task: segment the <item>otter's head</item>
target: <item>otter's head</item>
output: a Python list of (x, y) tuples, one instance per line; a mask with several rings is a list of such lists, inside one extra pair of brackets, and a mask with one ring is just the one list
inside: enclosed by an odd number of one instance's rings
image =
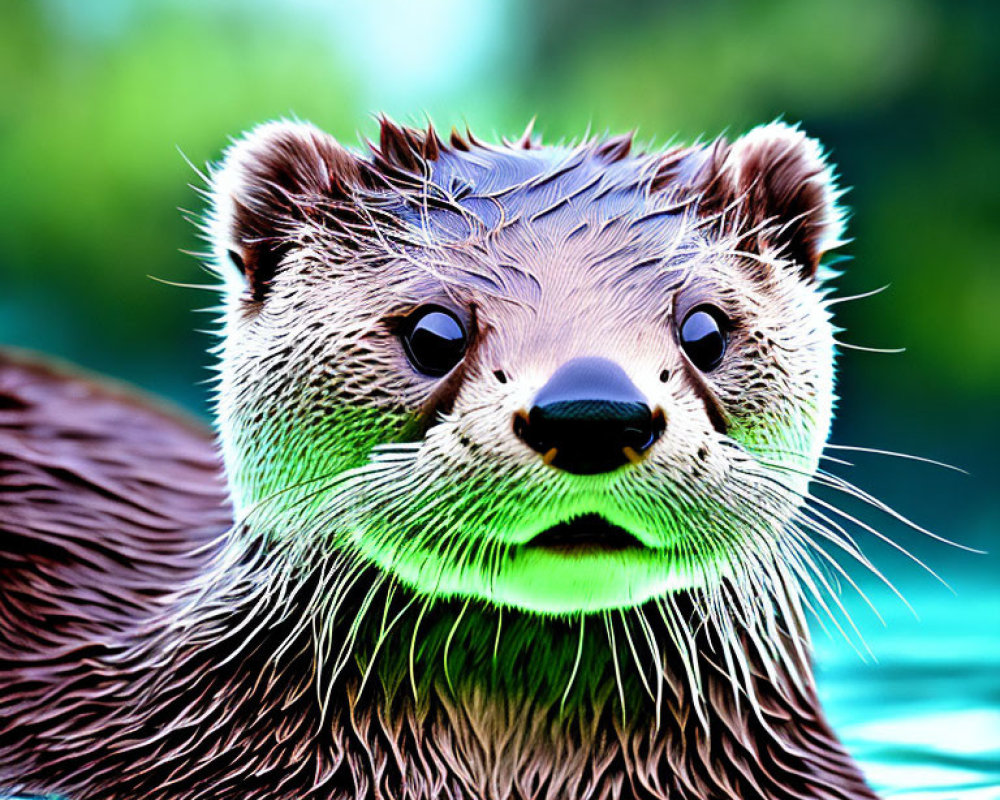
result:
[(425, 595), (467, 597), (549, 615), (633, 606), (680, 588), (718, 584), (726, 577), (769, 577), (828, 434), (833, 396), (833, 333), (817, 276), (821, 255), (840, 241), (841, 225), (830, 171), (816, 142), (784, 124), (765, 125), (736, 140), (632, 155), (627, 137), (568, 147), (543, 147), (529, 137), (502, 147), (383, 124), (379, 143), (361, 156), (308, 124), (266, 124), (232, 146), (214, 180), (213, 242), (228, 288), (219, 415), (235, 506), (254, 534), (296, 552), (347, 553)]

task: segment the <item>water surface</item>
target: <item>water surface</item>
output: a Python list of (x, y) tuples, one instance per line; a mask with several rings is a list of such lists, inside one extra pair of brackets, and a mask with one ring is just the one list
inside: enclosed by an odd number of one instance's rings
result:
[(995, 800), (1000, 797), (1000, 592), (993, 577), (978, 569), (973, 576), (949, 578), (954, 594), (932, 581), (914, 581), (912, 586), (900, 587), (920, 618), (884, 592), (871, 596), (886, 622), (885, 628), (856, 602), (850, 606), (877, 661), (866, 653), (867, 663), (843, 641), (818, 633), (815, 637), (817, 676), (821, 697), (830, 720), (876, 790), (884, 797), (902, 800)]

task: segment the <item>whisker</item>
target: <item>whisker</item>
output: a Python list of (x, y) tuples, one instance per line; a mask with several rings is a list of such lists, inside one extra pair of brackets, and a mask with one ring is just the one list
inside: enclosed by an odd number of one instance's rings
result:
[[(917, 614), (904, 596), (873, 563), (863, 552), (857, 543), (842, 526), (819, 510), (808, 505), (810, 497), (806, 495), (804, 504), (794, 512), (793, 519), (836, 546), (857, 561), (874, 575), (896, 595), (912, 613)], [(875, 607), (853, 582), (845, 570), (843, 574), (866, 601), (878, 618), (883, 619)], [(772, 482), (772, 489), (787, 491), (790, 499), (796, 495), (792, 490), (785, 490), (779, 482)], [(829, 554), (815, 543), (810, 542), (824, 557), (831, 558)], [(819, 518), (819, 522), (805, 515), (807, 511)], [(838, 570), (844, 569), (838, 563), (833, 561)]]
[(414, 625), (408, 655), (408, 665), (410, 682), (413, 694), (413, 699), (415, 704), (419, 705), (419, 695), (416, 677), (415, 664), (415, 656), (417, 637), (420, 625), (427, 611), (433, 603), (433, 598), (429, 596), (424, 598), (421, 608)]
[(223, 291), (223, 286), (212, 284), (208, 285), (177, 282), (167, 279), (161, 278), (151, 274), (147, 274), (146, 277), (158, 283), (176, 288), (199, 290), (203, 290), (217, 293)]
[(692, 702), (696, 715), (705, 730), (709, 730), (708, 718), (705, 710), (702, 677), (696, 655), (697, 651), (693, 633), (677, 608), (675, 595), (669, 593), (666, 597), (660, 598), (654, 603), (677, 651), (685, 667), (684, 671), (692, 697)]
[(643, 666), (634, 643), (628, 623), (624, 611), (618, 610), (618, 616), (622, 624), (624, 634), (641, 682), (650, 698), (655, 701), (655, 695), (648, 681), (645, 668)]
[(649, 648), (650, 654), (656, 667), (656, 694), (654, 699), (655, 713), (655, 726), (657, 730), (660, 725), (665, 666), (663, 662), (663, 657), (658, 645), (654, 631), (645, 613), (640, 610), (634, 614), (643, 632), (645, 640)]
[(577, 648), (573, 666), (560, 701), (560, 716), (565, 712), (565, 705), (578, 672), (582, 658), (584, 644), (586, 615), (582, 613), (579, 615), (580, 623), (580, 629)]
[(824, 300), (824, 305), (830, 307), (853, 301), (864, 299), (878, 295), (890, 288), (891, 284), (887, 284), (873, 290), (858, 294), (847, 296), (833, 297), (829, 297)]
[[(849, 572), (825, 550), (809, 537), (803, 536), (802, 540), (804, 544), (808, 544), (815, 552), (820, 554), (828, 565), (844, 578), (863, 600), (880, 622), (885, 626), (886, 622), (874, 604), (851, 576)], [(895, 589), (879, 572), (872, 567), (872, 571), (881, 578), (886, 584)], [(913, 611), (910, 605), (897, 590), (897, 596)], [(865, 559), (858, 559), (867, 567), (871, 564)]]
[(845, 342), (835, 339), (835, 344), (839, 347), (846, 349), (877, 354), (901, 354), (906, 352), (906, 347), (896, 348), (878, 348), (858, 345)]
[(877, 455), (894, 457), (932, 465), (940, 467), (960, 473), (964, 475), (969, 475), (970, 473), (964, 469), (948, 463), (933, 459), (916, 455), (895, 451), (873, 448), (854, 446), (841, 445), (827, 442), (826, 447), (832, 449), (872, 454)]
[(450, 673), (449, 664), (449, 654), (452, 641), (471, 602), (471, 597), (463, 605), (452, 626), (446, 639), (443, 651), (443, 663), (446, 682), (453, 697), (455, 696), (455, 692)]
[[(830, 621), (863, 660), (866, 660), (865, 656), (856, 645), (824, 598), (829, 597), (840, 612), (870, 657), (874, 659), (874, 655), (854, 621), (851, 615), (826, 577), (811, 557), (794, 538), (786, 541), (792, 551), (785, 551), (785, 556), (802, 583), (808, 588), (810, 595), (822, 608)], [(814, 574), (818, 580), (819, 585), (812, 579)]]
[(616, 639), (613, 628), (613, 622), (609, 612), (605, 611), (601, 614), (609, 644), (621, 707), (622, 721), (623, 728), (627, 725), (627, 719), (624, 690), (616, 643)]
[[(848, 495), (884, 513), (908, 527), (937, 541), (971, 553), (985, 555), (985, 552), (954, 541), (928, 530), (901, 514), (884, 502), (842, 477), (821, 469), (813, 473), (778, 462), (759, 460), (762, 465), (774, 469), (788, 471), (808, 478), (822, 485)], [(850, 517), (851, 521), (899, 548), (898, 544), (879, 532)], [(843, 514), (840, 509), (830, 506), (831, 509)], [(922, 564), (929, 572), (934, 573)]]
[(808, 497), (810, 502), (817, 503), (826, 509), (840, 516), (855, 525), (867, 531), (905, 556), (921, 567), (948, 589), (953, 591), (949, 585), (931, 568), (923, 561), (897, 542), (868, 524), (841, 509), (810, 494)]
[(820, 470), (815, 479), (823, 485), (839, 490), (866, 503), (890, 516), (908, 527), (937, 541), (971, 553), (985, 556), (985, 552), (951, 540), (924, 528), (898, 512), (887, 504), (843, 478)]
[[(378, 654), (385, 640), (397, 624), (417, 601), (417, 596), (413, 595), (409, 600), (386, 626), (385, 621), (385, 616), (383, 616), (383, 624), (364, 672), (356, 694), (361, 696), (374, 665)], [(390, 589), (385, 602), (385, 611), (388, 611), (396, 584), (394, 583)]]

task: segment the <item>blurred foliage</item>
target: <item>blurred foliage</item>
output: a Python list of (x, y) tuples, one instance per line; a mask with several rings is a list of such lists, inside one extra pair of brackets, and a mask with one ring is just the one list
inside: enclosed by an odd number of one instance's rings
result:
[[(212, 326), (210, 315), (193, 322), (188, 310), (213, 305), (213, 295), (150, 281), (206, 282), (195, 259), (180, 252), (203, 246), (177, 208), (200, 209), (196, 167), (219, 157), (230, 136), (271, 117), (295, 115), (315, 122), (349, 143), (374, 132), (377, 110), (422, 125), (427, 113), (442, 127), (468, 124), (483, 136), (516, 135), (533, 115), (546, 141), (638, 127), (640, 139), (660, 141), (737, 133), (778, 116), (801, 123), (829, 147), (850, 192), (852, 255), (837, 290), (848, 295), (892, 284), (884, 294), (838, 307), (846, 341), (878, 347), (907, 346), (904, 357), (848, 352), (842, 364), (842, 418), (834, 438), (939, 457), (977, 471), (965, 484), (904, 464), (866, 461), (890, 498), (911, 509), (915, 482), (926, 481), (961, 499), (970, 539), (987, 543), (997, 518), (996, 409), (1000, 400), (1000, 360), (994, 327), (1000, 295), (999, 251), (1000, 101), (1000, 6), (989, 2), (909, 0), (768, 0), (762, 2), (711, 0), (570, 0), (489, 2), (378, 0), (371, 2), (192, 0), (6, 0), (0, 7), (0, 227), (0, 342), (48, 351), (129, 379), (204, 411), (208, 340), (193, 329)], [(925, 520), (955, 534), (951, 505), (927, 505)]]

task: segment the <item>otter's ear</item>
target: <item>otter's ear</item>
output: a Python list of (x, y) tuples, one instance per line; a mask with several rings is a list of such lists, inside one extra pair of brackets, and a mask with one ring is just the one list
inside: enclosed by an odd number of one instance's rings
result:
[(740, 229), (750, 233), (741, 246), (755, 252), (774, 251), (795, 264), (803, 277), (814, 278), (823, 253), (843, 244), (844, 218), (837, 202), (842, 192), (837, 189), (833, 169), (826, 161), (821, 146), (798, 129), (783, 123), (772, 123), (754, 129), (731, 144), (717, 143), (698, 175), (698, 208), (702, 214), (721, 214), (724, 221), (738, 221)]
[(263, 300), (282, 260), (290, 248), (295, 234), (318, 206), (346, 198), (361, 179), (358, 158), (339, 145), (331, 136), (308, 124), (287, 122), (271, 122), (258, 127), (233, 144), (227, 152), (220, 168), (211, 177), (213, 208), (209, 227), (216, 262), (221, 271), (235, 266), (254, 301)]

